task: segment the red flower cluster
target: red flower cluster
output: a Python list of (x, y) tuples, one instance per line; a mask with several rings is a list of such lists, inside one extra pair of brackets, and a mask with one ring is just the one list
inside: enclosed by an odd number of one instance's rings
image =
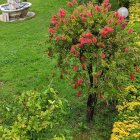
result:
[(133, 29), (129, 29), (128, 32), (129, 34), (133, 33)]
[(68, 3), (67, 3), (69, 7), (72, 7), (74, 3), (75, 4), (78, 2), (75, 0), (73, 0), (73, 3), (69, 1)]
[(59, 24), (58, 19), (56, 15), (53, 15), (51, 21), (51, 23), (56, 24), (54, 25), (59, 26)]
[(69, 7), (72, 7), (73, 6), (72, 2), (69, 2), (67, 3)]
[(98, 48), (99, 47), (103, 47), (104, 49), (105, 45), (102, 43), (97, 43)]
[(81, 90), (79, 90), (78, 92), (77, 90), (77, 95), (80, 96), (81, 94)]
[(62, 18), (63, 16), (63, 19), (66, 15), (66, 11), (64, 9), (60, 9), (57, 15), (59, 15), (57, 16)]
[(103, 53), (101, 55), (102, 60), (103, 59), (107, 56)]
[(78, 80), (74, 82), (74, 87), (72, 88), (77, 89), (78, 87), (79, 86), (82, 84), (83, 84), (83, 79), (78, 79)]
[(56, 32), (55, 28), (49, 28), (49, 32), (53, 34), (54, 33)]
[(104, 0), (104, 1), (103, 5), (106, 6), (108, 6), (109, 2), (109, 0)]
[(134, 73), (132, 72), (130, 72), (130, 79), (134, 81), (135, 79)]
[(101, 6), (96, 5), (94, 8), (94, 10), (100, 12), (101, 10)]
[(97, 41), (96, 37), (92, 37), (94, 36), (90, 33), (87, 33), (83, 35), (84, 36), (80, 38), (79, 41), (80, 45), (78, 46), (81, 47), (85, 44), (90, 44), (98, 42)]
[(74, 71), (78, 71), (79, 67), (76, 65), (73, 67)]
[(75, 20), (75, 16), (73, 15), (71, 15), (70, 18), (71, 20)]
[(115, 32), (114, 31), (114, 29), (108, 26), (106, 26), (102, 29), (101, 34), (103, 38), (105, 38), (107, 34)]
[(91, 11), (87, 11), (86, 15), (89, 17), (92, 17), (92, 15)]
[(57, 41), (60, 40), (64, 41), (68, 39), (67, 38), (66, 36), (59, 37), (61, 36), (56, 36), (55, 40)]

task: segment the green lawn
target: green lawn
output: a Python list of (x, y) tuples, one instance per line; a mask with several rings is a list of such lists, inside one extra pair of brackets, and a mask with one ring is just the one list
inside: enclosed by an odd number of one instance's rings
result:
[[(65, 118), (66, 124), (65, 128), (70, 130), (74, 129), (74, 134), (75, 140), (85, 140), (85, 137), (87, 138), (86, 140), (104, 140), (108, 138), (111, 132), (111, 128), (113, 120), (113, 116), (116, 114), (111, 112), (107, 109), (99, 111), (100, 109), (97, 110), (95, 122), (93, 127), (91, 131), (87, 133), (88, 128), (85, 124), (85, 111), (86, 107), (84, 103), (81, 107), (81, 102), (85, 102), (86, 97), (77, 99), (75, 91), (69, 90), (69, 86), (67, 81), (58, 79), (59, 73), (57, 69), (55, 69), (55, 60), (52, 60), (47, 57), (47, 47), (51, 45), (47, 41), (48, 35), (48, 31), (49, 23), (51, 15), (55, 13), (59, 8), (65, 6), (66, 2), (65, 0), (30, 0), (34, 6), (30, 9), (36, 13), (36, 17), (32, 19), (21, 22), (11, 23), (6, 23), (0, 22), (0, 99), (0, 106), (2, 107), (9, 106), (13, 95), (19, 94), (24, 91), (31, 90), (36, 90), (40, 91), (45, 89), (52, 79), (53, 72), (56, 78), (53, 78), (53, 83), (54, 87), (58, 90), (70, 101), (71, 107), (71, 118)], [(112, 0), (115, 4), (112, 8), (117, 7), (116, 0)], [(6, 1), (4, 0), (0, 0), (0, 5)], [(83, 120), (84, 124), (80, 124)]]

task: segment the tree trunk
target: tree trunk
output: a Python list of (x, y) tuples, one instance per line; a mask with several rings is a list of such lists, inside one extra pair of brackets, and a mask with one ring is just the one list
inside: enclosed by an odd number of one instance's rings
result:
[[(96, 93), (89, 93), (88, 99), (87, 102), (87, 121), (89, 122), (93, 120), (94, 112), (95, 112), (95, 108), (97, 101), (97, 97)], [(93, 77), (92, 72), (93, 74), (92, 65), (93, 64), (89, 64), (88, 68), (87, 66), (90, 81), (90, 88), (93, 88)]]

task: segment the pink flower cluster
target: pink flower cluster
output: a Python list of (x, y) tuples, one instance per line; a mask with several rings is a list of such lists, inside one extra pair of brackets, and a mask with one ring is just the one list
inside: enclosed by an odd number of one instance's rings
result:
[(94, 36), (90, 33), (87, 33), (82, 36), (84, 37), (79, 38), (79, 47), (81, 47), (85, 44), (89, 44), (96, 43), (97, 42), (97, 38), (96, 37), (92, 37)]
[(106, 26), (102, 29), (101, 34), (103, 38), (105, 38), (107, 34), (113, 33), (114, 31), (114, 29), (108, 26)]
[(69, 7), (72, 7), (74, 3), (75, 4), (78, 2), (75, 0), (72, 1), (74, 2), (70, 2), (70, 1), (67, 3)]

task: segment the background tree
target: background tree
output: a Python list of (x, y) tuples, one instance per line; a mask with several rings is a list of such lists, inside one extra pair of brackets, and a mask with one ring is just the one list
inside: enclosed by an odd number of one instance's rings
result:
[(134, 71), (134, 64), (138, 69), (138, 50), (134, 43), (133, 39), (135, 35), (130, 27), (126, 27), (128, 22), (125, 22), (124, 17), (118, 15), (118, 12), (109, 12), (111, 5), (109, 4), (109, 0), (105, 0), (101, 6), (95, 5), (91, 2), (86, 5), (82, 5), (78, 6), (76, 0), (73, 0), (73, 2), (68, 2), (68, 12), (64, 9), (60, 9), (57, 14), (52, 16), (49, 30), (50, 34), (50, 40), (54, 44), (49, 48), (48, 55), (58, 59), (57, 65), (60, 69), (61, 72), (60, 77), (61, 79), (65, 73), (67, 78), (73, 83), (73, 88), (77, 90), (78, 97), (82, 92), (87, 92), (88, 97), (87, 102), (87, 117), (88, 121), (92, 120), (96, 104), (98, 99), (101, 98), (108, 100), (111, 98), (117, 98), (123, 89), (131, 80), (135, 80)]

